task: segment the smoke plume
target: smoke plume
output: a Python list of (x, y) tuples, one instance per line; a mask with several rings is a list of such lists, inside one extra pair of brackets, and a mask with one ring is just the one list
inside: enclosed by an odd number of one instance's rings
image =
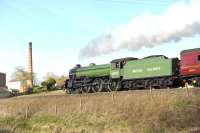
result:
[(151, 48), (157, 45), (161, 45), (168, 42), (177, 42), (186, 37), (192, 37), (196, 35), (200, 35), (200, 0), (191, 0), (191, 2), (187, 4), (185, 3), (177, 3), (169, 7), (165, 12), (165, 13), (159, 16), (152, 15), (151, 13), (145, 13), (132, 19), (127, 25), (117, 27), (108, 33), (103, 34), (103, 35), (96, 38), (89, 42), (87, 46), (80, 50), (80, 58), (92, 57), (104, 54), (108, 54), (122, 49), (126, 49), (135, 51), (140, 49), (143, 47)]

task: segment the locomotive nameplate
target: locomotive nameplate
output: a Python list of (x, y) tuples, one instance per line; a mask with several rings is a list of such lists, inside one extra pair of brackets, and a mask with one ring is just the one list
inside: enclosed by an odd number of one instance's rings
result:
[(161, 69), (161, 67), (153, 67), (151, 68), (147, 68), (143, 70), (144, 69), (134, 69), (133, 68), (132, 73), (140, 73), (144, 72), (144, 70), (147, 72), (160, 71)]
[(161, 69), (161, 67), (154, 67), (152, 68), (147, 68), (147, 71), (151, 71), (149, 72), (154, 71), (160, 71)]

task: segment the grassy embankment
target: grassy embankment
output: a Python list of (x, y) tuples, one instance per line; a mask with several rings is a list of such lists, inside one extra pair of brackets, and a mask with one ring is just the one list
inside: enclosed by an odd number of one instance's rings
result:
[(110, 94), (75, 95), (71, 96), (67, 95), (43, 96), (42, 95), (36, 96), (30, 96), (0, 100), (0, 133), (40, 133), (38, 132), (47, 133), (96, 133), (135, 133), (133, 132), (142, 133), (149, 133), (182, 132), (180, 133), (196, 132), (200, 131), (200, 92), (190, 90), (187, 94), (187, 90), (181, 90), (175, 91), (168, 90), (164, 91), (153, 91), (151, 94), (149, 91), (139, 92), (125, 92)]

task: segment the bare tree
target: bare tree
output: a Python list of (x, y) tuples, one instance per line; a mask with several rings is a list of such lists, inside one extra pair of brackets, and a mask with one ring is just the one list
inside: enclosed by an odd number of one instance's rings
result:
[[(30, 77), (29, 78), (29, 73), (26, 71), (24, 67), (20, 66), (18, 67), (16, 67), (15, 70), (11, 76), (11, 80), (14, 81), (18, 81), (22, 83), (22, 84), (26, 84), (27, 83), (27, 79), (28, 81)], [(33, 74), (33, 78), (35, 81), (35, 74)]]
[(11, 80), (16, 81), (20, 81), (22, 83), (26, 82), (28, 80), (29, 76), (27, 71), (25, 71), (25, 68), (20, 66), (18, 67), (16, 67), (15, 70), (11, 76)]

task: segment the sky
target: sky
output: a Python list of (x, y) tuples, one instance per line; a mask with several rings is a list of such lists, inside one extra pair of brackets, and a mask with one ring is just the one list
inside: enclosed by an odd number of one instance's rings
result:
[[(34, 71), (39, 79), (43, 78), (48, 71), (60, 75), (68, 75), (68, 71), (77, 64), (85, 66), (93, 62), (97, 64), (104, 64), (109, 62), (114, 59), (126, 57), (136, 57), (141, 58), (150, 55), (154, 55), (163, 54), (169, 57), (179, 57), (181, 50), (200, 47), (200, 38), (198, 34), (190, 37), (184, 37), (179, 41), (169, 41), (153, 47), (142, 47), (136, 51), (128, 48), (123, 48), (119, 50), (107, 53), (103, 52), (100, 54), (81, 59), (81, 50), (85, 49), (92, 40), (108, 32), (113, 31), (116, 27), (125, 26), (138, 17), (149, 13), (155, 16), (162, 16), (169, 8), (178, 3), (181, 3), (185, 5), (190, 4), (191, 0), (110, 0), (0, 0), (0, 71), (7, 74), (7, 80), (9, 80), (12, 73), (16, 67), (21, 66), (27, 68), (28, 44), (31, 40), (33, 44), (33, 63)], [(142, 23), (147, 27), (151, 27), (150, 23), (147, 21)], [(168, 20), (175, 23), (177, 18)]]

